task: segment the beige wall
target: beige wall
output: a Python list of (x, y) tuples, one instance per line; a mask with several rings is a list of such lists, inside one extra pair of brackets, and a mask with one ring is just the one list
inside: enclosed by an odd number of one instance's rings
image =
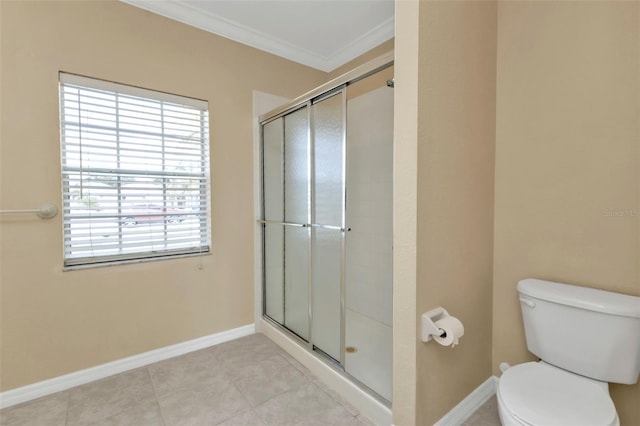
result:
[(419, 342), (417, 348), (416, 425), (425, 425), (434, 423), (491, 375), (491, 325), (493, 234), (496, 48), (496, 2), (424, 2), (420, 4), (418, 136), (417, 295), (417, 320), (419, 325), (420, 314), (441, 305), (465, 324), (465, 334), (459, 346), (454, 348)]
[(1, 390), (6, 390), (174, 343), (253, 323), (253, 213), (252, 89), (292, 98), (326, 81), (328, 75), (118, 2), (1, 2), (1, 7), (1, 86), (2, 90), (1, 147), (1, 205), (3, 209), (28, 208), (46, 201), (61, 205), (60, 158), (57, 79), (59, 70), (209, 100), (211, 129), (212, 225), (212, 256), (62, 272), (62, 233), (61, 216), (45, 222), (30, 214), (1, 217)]
[(394, 38), (384, 42), (365, 53), (330, 72), (328, 77), (332, 79), (338, 77), (347, 72), (350, 71), (358, 66), (394, 50)]
[[(533, 359), (526, 349), (516, 288), (517, 281), (528, 276), (579, 284), (640, 296), (640, 2), (499, 2), (498, 25), (496, 179), (493, 326), (493, 369), (496, 374), (499, 362), (518, 363)], [(624, 425), (640, 424), (640, 387), (612, 385), (612, 395)], [(629, 216), (607, 217), (608, 211), (631, 211)]]
[[(394, 188), (409, 193), (413, 190), (411, 174), (417, 174), (417, 267), (401, 257), (411, 255), (411, 236), (396, 229), (396, 242), (404, 252), (397, 254), (394, 307), (407, 310), (396, 313), (394, 341), (394, 357), (394, 395), (408, 395), (407, 403), (394, 404), (394, 423), (431, 425), (493, 372), (501, 361), (517, 363), (532, 359), (526, 348), (514, 284), (528, 276), (578, 283), (639, 296), (640, 289), (640, 2), (438, 2), (422, 1), (397, 4), (396, 67), (396, 126), (401, 115), (403, 126), (415, 126), (412, 117), (418, 116), (418, 135), (410, 128), (396, 128), (396, 155), (401, 151), (403, 159), (396, 158), (396, 177), (401, 176), (408, 189)], [(419, 334), (419, 314), (441, 304), (463, 320), (467, 329), (461, 345), (454, 350), (417, 342), (416, 357), (412, 358), (409, 333)], [(639, 386), (613, 385), (612, 394), (624, 425), (640, 423)], [(410, 193), (395, 197), (406, 202), (407, 212), (396, 206), (396, 223), (412, 225)], [(410, 155), (414, 136), (418, 143), (417, 173)], [(410, 281), (413, 267), (417, 269), (416, 289)], [(417, 324), (407, 325), (405, 316), (413, 314)], [(417, 294), (415, 311), (411, 304), (412, 290)], [(495, 160), (495, 205), (492, 190)], [(410, 63), (411, 54), (419, 58), (419, 64)], [(418, 89), (417, 104), (410, 93)], [(412, 371), (417, 371), (417, 381), (411, 380)]]

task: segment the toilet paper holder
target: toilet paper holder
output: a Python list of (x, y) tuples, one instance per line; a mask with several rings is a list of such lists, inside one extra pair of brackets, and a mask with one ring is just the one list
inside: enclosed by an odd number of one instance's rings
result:
[(442, 307), (438, 307), (434, 309), (422, 314), (422, 328), (421, 339), (424, 343), (432, 340), (434, 336), (443, 337), (447, 334), (443, 329), (439, 328), (435, 325), (435, 322), (443, 318), (450, 316), (448, 312)]

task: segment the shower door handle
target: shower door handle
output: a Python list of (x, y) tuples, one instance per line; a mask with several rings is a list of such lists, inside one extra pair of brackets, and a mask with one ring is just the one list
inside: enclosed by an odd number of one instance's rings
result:
[(309, 226), (323, 229), (338, 230), (342, 232), (349, 232), (353, 229), (351, 227), (343, 228), (345, 227), (330, 225), (315, 224), (311, 224), (307, 226)]
[(271, 224), (287, 226), (298, 227), (303, 227), (303, 228), (312, 226), (310, 225), (312, 224), (302, 223), (298, 223), (284, 222), (265, 220), (257, 220), (257, 223), (264, 224)]

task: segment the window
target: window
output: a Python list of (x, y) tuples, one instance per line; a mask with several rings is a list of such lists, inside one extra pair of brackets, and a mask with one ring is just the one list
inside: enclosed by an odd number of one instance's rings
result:
[(61, 131), (64, 239), (64, 265), (68, 267), (209, 253), (209, 167), (207, 102), (64, 73), (60, 73)]

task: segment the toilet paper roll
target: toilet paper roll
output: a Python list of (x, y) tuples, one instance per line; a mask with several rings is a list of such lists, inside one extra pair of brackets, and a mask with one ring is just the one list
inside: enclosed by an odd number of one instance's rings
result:
[(441, 345), (446, 346), (451, 346), (453, 347), (458, 344), (459, 340), (464, 334), (464, 327), (462, 323), (456, 318), (452, 316), (447, 316), (435, 322), (436, 327), (442, 330), (446, 333), (441, 336), (434, 336), (434, 340)]

